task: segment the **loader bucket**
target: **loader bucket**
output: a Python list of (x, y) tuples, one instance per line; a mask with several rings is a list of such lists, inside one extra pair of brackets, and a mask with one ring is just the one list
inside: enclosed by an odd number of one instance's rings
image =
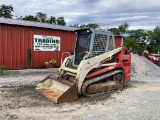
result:
[(55, 77), (56, 76), (50, 75), (43, 80), (37, 85), (36, 90), (46, 97), (47, 98), (53, 102), (56, 103), (68, 102), (77, 100), (78, 98), (78, 94), (77, 90), (76, 83), (73, 83), (66, 80), (59, 80)]

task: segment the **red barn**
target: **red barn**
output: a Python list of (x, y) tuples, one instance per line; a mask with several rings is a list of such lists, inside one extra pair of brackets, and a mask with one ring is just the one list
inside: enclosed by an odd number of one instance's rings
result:
[[(54, 59), (57, 60), (57, 64), (60, 65), (61, 56), (63, 52), (68, 52), (73, 49), (73, 43), (75, 40), (75, 35), (74, 30), (77, 28), (57, 25), (44, 23), (26, 21), (22, 20), (16, 20), (12, 19), (0, 18), (0, 65), (5, 65), (7, 69), (8, 68), (17, 68), (15, 69), (22, 68), (26, 68), (27, 58), (27, 49), (31, 47), (32, 53), (32, 54), (31, 68), (44, 66), (44, 62)], [(56, 49), (54, 48), (58, 48), (58, 50)], [(40, 43), (35, 43), (38, 42)], [(54, 44), (49, 44), (52, 43)]]
[[(62, 53), (72, 51), (75, 40), (75, 33), (74, 31), (78, 28), (57, 25), (45, 23), (33, 22), (29, 21), (19, 20), (4, 18), (0, 18), (0, 66), (4, 64), (6, 68), (11, 69), (15, 69), (26, 68), (27, 66), (27, 49), (31, 47), (32, 54), (31, 67), (34, 68), (39, 67), (43, 67), (45, 62), (54, 59), (57, 61), (57, 65), (60, 66), (61, 57)], [(116, 48), (121, 46), (122, 44), (122, 36), (115, 36), (115, 40)]]
[(123, 46), (123, 36), (114, 35), (116, 36), (114, 36), (115, 40), (115, 47), (117, 48)]

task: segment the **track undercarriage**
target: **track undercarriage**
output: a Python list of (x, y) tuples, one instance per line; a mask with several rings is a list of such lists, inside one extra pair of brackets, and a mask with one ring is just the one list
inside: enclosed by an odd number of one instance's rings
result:
[[(51, 75), (50, 75), (39, 83), (36, 88), (38, 92), (39, 92), (49, 99), (55, 103), (58, 103), (70, 101), (74, 101), (78, 99), (78, 96), (77, 85), (76, 81), (73, 81), (73, 77), (71, 76), (69, 77), (65, 76), (61, 76), (61, 78), (56, 78), (55, 76)], [(122, 90), (124, 82), (124, 74), (122, 70), (114, 70), (103, 74), (85, 80), (83, 86), (82, 84), (81, 94), (85, 96), (87, 96), (91, 94), (93, 94), (110, 91), (113, 90)], [(70, 77), (72, 77), (72, 80), (69, 80)]]
[(124, 74), (122, 70), (114, 70), (112, 71), (111, 71), (107, 73), (102, 74), (98, 76), (85, 80), (83, 85), (82, 88), (82, 93), (85, 97), (86, 96), (89, 94), (94, 94), (102, 92), (104, 92), (112, 90), (117, 90), (117, 89), (121, 90), (123, 88), (124, 80)]

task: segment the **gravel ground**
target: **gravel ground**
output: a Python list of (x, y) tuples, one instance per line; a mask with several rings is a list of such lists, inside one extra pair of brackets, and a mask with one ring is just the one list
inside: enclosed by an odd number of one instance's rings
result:
[(4, 75), (0, 76), (0, 120), (45, 120), (43, 119), (50, 120), (83, 120), (115, 120), (159, 120), (160, 116), (160, 84), (160, 67), (158, 67), (149, 61), (136, 55), (132, 55), (132, 74), (131, 81), (124, 85), (124, 90), (121, 92), (110, 91), (112, 92), (98, 94), (87, 97), (79, 96), (78, 101), (68, 103), (56, 104), (53, 103), (38, 93), (35, 89), (36, 84), (41, 80), (52, 72), (44, 73), (30, 73), (10, 75)]

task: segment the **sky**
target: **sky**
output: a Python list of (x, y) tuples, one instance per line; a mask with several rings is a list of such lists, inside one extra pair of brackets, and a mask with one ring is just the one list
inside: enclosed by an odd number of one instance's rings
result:
[(100, 25), (101, 27), (106, 29), (116, 27), (123, 24), (124, 23), (128, 23), (129, 25), (129, 29), (140, 29), (151, 30), (155, 28), (156, 26), (160, 26), (160, 1), (158, 0), (0, 0), (0, 5), (4, 4), (7, 5), (12, 5), (14, 9), (13, 15), (18, 17), (22, 16), (31, 15), (35, 16), (37, 12), (41, 12), (46, 13), (48, 17), (53, 16), (57, 18), (63, 16), (67, 24), (67, 26), (77, 24), (81, 24), (96, 23)]

